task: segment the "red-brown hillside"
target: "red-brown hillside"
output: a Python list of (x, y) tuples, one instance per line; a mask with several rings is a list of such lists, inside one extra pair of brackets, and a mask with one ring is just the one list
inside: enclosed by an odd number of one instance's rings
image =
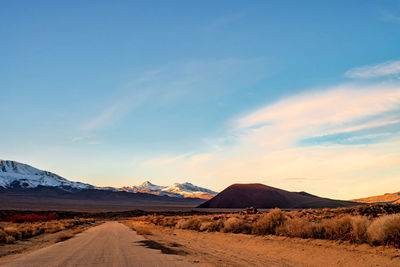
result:
[(360, 205), (360, 203), (323, 198), (312, 195), (305, 192), (291, 192), (261, 184), (233, 184), (208, 201), (200, 205), (199, 208), (244, 208), (252, 206), (259, 208), (326, 208), (342, 207)]

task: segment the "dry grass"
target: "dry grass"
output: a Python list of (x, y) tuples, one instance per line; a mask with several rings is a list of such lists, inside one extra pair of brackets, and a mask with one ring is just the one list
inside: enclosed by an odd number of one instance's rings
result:
[(136, 228), (135, 230), (137, 234), (145, 236), (150, 235), (152, 235), (152, 232), (150, 230), (143, 228)]
[(57, 220), (42, 222), (26, 222), (22, 223), (2, 222), (0, 224), (0, 243), (7, 244), (13, 243), (19, 240), (24, 240), (45, 233), (55, 233), (67, 229), (72, 229), (78, 226), (82, 225), (86, 225), (94, 223), (94, 219), (88, 219), (77, 218), (73, 219)]
[(57, 236), (55, 241), (57, 242), (61, 242), (69, 239), (73, 237), (75, 235), (71, 233), (61, 233)]
[(242, 233), (248, 234), (251, 233), (252, 229), (251, 225), (248, 223), (235, 217), (233, 217), (228, 219), (224, 222), (222, 230), (223, 232)]
[(374, 220), (368, 228), (367, 233), (370, 242), (375, 245), (391, 245), (396, 247), (400, 247), (400, 214), (396, 214), (394, 215), (388, 215)]
[[(279, 209), (274, 209), (267, 213), (250, 215), (236, 214), (207, 215), (189, 216), (144, 216), (132, 219), (132, 221), (149, 223), (165, 227), (192, 230), (201, 232), (206, 231), (210, 232), (239, 233), (259, 235), (277, 235), (291, 237), (323, 239), (346, 241), (359, 244), (366, 243), (373, 245), (387, 245), (396, 247), (400, 247), (400, 214), (392, 214), (388, 215), (381, 211), (392, 207), (379, 207), (363, 208), (359, 210), (353, 209), (358, 215), (360, 211), (373, 210), (373, 216), (352, 215), (344, 209), (305, 210), (299, 211), (283, 211)], [(377, 218), (376, 214), (381, 214)]]
[(72, 231), (72, 234), (75, 235), (80, 233), (86, 230), (87, 230), (88, 227), (81, 227), (79, 228), (78, 228)]
[(138, 234), (140, 235), (147, 236), (152, 235), (152, 232), (150, 231), (148, 226), (144, 225), (139, 222), (135, 221), (132, 221), (128, 222), (124, 222), (125, 224), (126, 225)]
[(179, 220), (176, 225), (176, 228), (181, 229), (197, 230), (198, 231), (200, 230), (201, 222), (202, 224), (201, 220), (200, 220), (196, 218), (191, 218), (187, 220)]
[(371, 223), (371, 221), (365, 217), (359, 216), (354, 216), (356, 217), (352, 217), (351, 221), (352, 227), (351, 237), (351, 241), (355, 243), (359, 243), (359, 244), (368, 242), (369, 238), (367, 232), (368, 229)]
[(262, 215), (255, 223), (253, 223), (252, 229), (252, 233), (259, 235), (274, 234), (276, 234), (277, 228), (281, 226), (287, 219), (287, 218), (284, 214), (280, 209), (273, 209), (273, 210), (267, 213)]

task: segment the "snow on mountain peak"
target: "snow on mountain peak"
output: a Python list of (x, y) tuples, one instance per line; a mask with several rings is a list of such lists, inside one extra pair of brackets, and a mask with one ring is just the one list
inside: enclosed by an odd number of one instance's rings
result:
[(137, 190), (161, 190), (165, 187), (164, 186), (160, 186), (150, 183), (152, 182), (146, 181), (144, 182), (138, 186), (133, 186), (132, 189)]
[(0, 160), (0, 187), (7, 188), (35, 188), (39, 186), (56, 187), (64, 190), (79, 189), (96, 189), (116, 191), (124, 191), (134, 193), (145, 193), (164, 196), (177, 197), (181, 198), (184, 197), (210, 199), (218, 193), (208, 189), (196, 186), (188, 182), (182, 183), (175, 183), (169, 186), (165, 186), (155, 185), (148, 180), (137, 186), (127, 186), (120, 188), (101, 188), (79, 182), (73, 182), (66, 179), (53, 173), (35, 168), (29, 165), (9, 160)]
[(78, 182), (73, 182), (66, 179), (55, 174), (50, 172), (37, 169), (29, 165), (21, 163), (15, 161), (5, 160), (0, 160), (0, 187), (9, 188), (14, 187), (31, 188), (35, 188), (39, 186), (59, 187), (65, 189), (70, 188), (81, 189), (85, 189), (96, 188), (91, 185)]
[(146, 181), (141, 184), (137, 186), (130, 187), (126, 186), (120, 189), (129, 192), (134, 192), (147, 193), (159, 195), (165, 195), (175, 197), (183, 197), (200, 198), (209, 199), (216, 195), (217, 193), (211, 190), (204, 188), (196, 186), (188, 182), (184, 183), (175, 183), (169, 186), (161, 186), (153, 184), (148, 181)]
[(200, 192), (204, 193), (217, 194), (217, 193), (211, 190), (193, 185), (192, 183), (186, 182), (184, 183), (175, 183), (172, 185), (164, 189), (166, 191), (171, 191), (169, 192), (178, 191), (182, 191), (190, 193), (190, 192), (194, 193), (195, 192)]

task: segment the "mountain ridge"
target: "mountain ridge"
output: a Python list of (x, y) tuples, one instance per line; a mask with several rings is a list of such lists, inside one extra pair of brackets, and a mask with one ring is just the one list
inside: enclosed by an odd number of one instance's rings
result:
[(351, 201), (363, 203), (376, 204), (400, 204), (400, 192), (397, 192), (393, 193), (386, 193), (382, 195), (380, 195), (351, 200)]
[(126, 186), (121, 188), (122, 191), (147, 193), (159, 195), (164, 195), (176, 197), (193, 198), (210, 199), (218, 193), (209, 189), (197, 186), (189, 182), (181, 183), (175, 183), (171, 185), (167, 186), (162, 186), (153, 184), (148, 181), (146, 181), (141, 184), (137, 186)]
[(116, 192), (121, 191), (131, 193), (144, 193), (162, 196), (166, 196), (180, 198), (194, 198), (209, 199), (218, 193), (211, 190), (194, 185), (188, 182), (184, 183), (177, 183), (167, 186), (159, 186), (146, 181), (137, 186), (125, 186), (120, 188), (112, 187), (99, 187), (85, 183), (71, 181), (56, 174), (51, 172), (38, 169), (27, 164), (9, 160), (0, 160), (0, 187), (7, 188), (21, 187), (22, 188), (35, 188), (39, 186), (57, 187), (67, 191), (76, 190), (85, 190), (89, 189), (113, 191)]
[(57, 187), (62, 188), (66, 190), (71, 189), (97, 189), (97, 187), (89, 184), (78, 182), (74, 182), (60, 176), (56, 174), (51, 172), (38, 169), (26, 164), (8, 160), (0, 160), (0, 187), (8, 188), (12, 187), (19, 186), (23, 188), (34, 188), (40, 185), (41, 186)]
[(8, 161), (2, 160), (0, 163), (0, 209), (17, 209), (46, 210), (44, 209), (59, 210), (94, 211), (119, 211), (135, 209), (179, 209), (192, 208), (205, 201), (203, 199), (195, 198), (189, 198), (170, 196), (161, 196), (153, 194), (139, 192), (135, 193), (122, 191), (114, 188), (108, 188), (98, 187), (88, 184), (70, 181), (56, 174), (38, 169), (26, 164), (13, 161)]

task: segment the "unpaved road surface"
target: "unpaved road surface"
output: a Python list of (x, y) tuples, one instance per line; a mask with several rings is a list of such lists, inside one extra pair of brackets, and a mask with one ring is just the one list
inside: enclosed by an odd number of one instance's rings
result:
[(151, 249), (143, 246), (144, 238), (138, 235), (127, 227), (117, 222), (107, 222), (99, 226), (94, 227), (78, 235), (71, 239), (52, 245), (16, 259), (1, 266), (31, 266), (33, 267), (38, 266), (42, 267), (47, 266), (113, 266), (117, 267), (132, 266), (141, 266), (145, 267), (158, 266), (194, 266), (184, 261), (179, 255), (172, 255), (162, 254), (160, 250)]

